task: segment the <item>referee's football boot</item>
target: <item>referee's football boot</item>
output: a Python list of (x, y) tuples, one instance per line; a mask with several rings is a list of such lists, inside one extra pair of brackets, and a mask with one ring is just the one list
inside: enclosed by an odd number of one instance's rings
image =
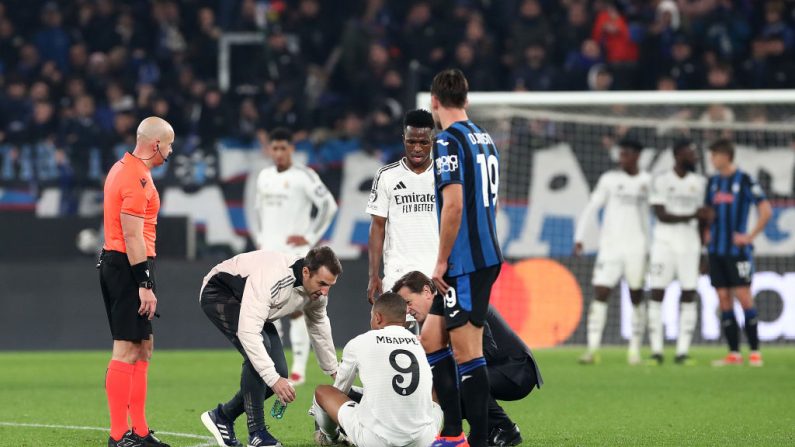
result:
[(145, 447), (145, 445), (141, 439), (131, 431), (126, 432), (122, 438), (117, 441), (110, 437), (109, 436), (108, 443), (108, 447)]
[(142, 437), (138, 435), (132, 430), (132, 435), (140, 440), (142, 443), (141, 445), (145, 447), (170, 447), (170, 445), (161, 441), (161, 440), (154, 435), (155, 432), (153, 430), (149, 430), (148, 434)]
[(201, 420), (203, 424), (215, 439), (219, 447), (232, 447), (243, 446), (236, 437), (234, 429), (234, 422), (227, 419), (223, 414), (221, 408), (221, 403), (214, 409), (206, 412), (201, 415)]
[(247, 447), (283, 447), (283, 445), (269, 433), (266, 427), (262, 429), (250, 434)]
[(509, 428), (505, 428), (497, 426), (494, 427), (488, 437), (488, 442), (490, 447), (505, 447), (518, 445), (522, 442), (522, 438), (518, 425), (514, 424)]

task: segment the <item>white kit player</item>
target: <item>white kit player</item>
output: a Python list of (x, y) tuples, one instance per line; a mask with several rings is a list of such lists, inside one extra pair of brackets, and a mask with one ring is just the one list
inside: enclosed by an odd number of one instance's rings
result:
[(632, 140), (622, 140), (619, 144), (619, 169), (606, 172), (601, 176), (577, 225), (575, 237), (575, 255), (579, 256), (583, 250), (583, 241), (587, 226), (595, 217), (598, 210), (604, 207), (598, 253), (595, 263), (592, 282), (596, 296), (589, 309), (587, 325), (587, 350), (580, 359), (580, 363), (591, 364), (598, 360), (596, 354), (600, 346), (607, 317), (608, 301), (611, 291), (623, 277), (629, 287), (632, 304), (632, 333), (629, 345), (628, 360), (633, 366), (640, 363), (640, 345), (645, 327), (645, 310), (643, 300), (643, 288), (646, 271), (648, 244), (650, 174), (639, 171), (638, 160), (642, 147), (640, 143)]
[[(335, 199), (314, 171), (308, 167), (294, 164), (292, 158), (295, 149), (292, 140), (292, 134), (288, 129), (276, 128), (270, 134), (270, 141), (267, 151), (273, 162), (273, 166), (265, 168), (259, 173), (256, 183), (256, 194), (255, 203), (257, 219), (254, 235), (258, 248), (270, 251), (290, 253), (302, 256), (318, 242), (331, 224), (337, 210), (337, 205)], [(290, 381), (296, 386), (305, 382), (306, 367), (309, 356), (310, 342), (303, 316), (299, 311), (292, 315), (289, 334), (293, 353)], [(313, 219), (312, 215), (313, 206), (317, 211)], [(281, 332), (281, 325), (279, 321), (276, 328)]]
[[(367, 295), (370, 302), (384, 290), (390, 290), (393, 284), (406, 273), (417, 270), (429, 276), (433, 271), (439, 243), (438, 222), (435, 205), (434, 175), (432, 170), (430, 154), (432, 147), (434, 123), (431, 113), (424, 110), (411, 110), (404, 117), (404, 135), (405, 156), (399, 161), (382, 167), (375, 176), (366, 212), (372, 216), (368, 242), (369, 264), (369, 279)], [(380, 277), (382, 256), (384, 263), (384, 279)]]
[[(315, 433), (316, 442), (322, 445), (331, 445), (339, 441), (341, 427), (352, 444), (361, 447), (427, 447), (434, 441), (442, 421), (442, 410), (432, 399), (432, 372), (424, 351), (417, 337), (405, 328), (407, 305), (400, 295), (389, 292), (381, 295), (375, 300), (371, 312), (370, 331), (356, 337), (345, 346), (342, 360), (333, 386), (323, 385), (316, 387), (313, 412), (320, 431)], [(356, 379), (357, 372), (363, 386), (361, 402), (356, 402), (347, 395)]]
[(677, 279), (681, 288), (681, 302), (675, 362), (679, 364), (690, 364), (688, 353), (697, 321), (696, 292), (699, 274), (700, 253), (702, 244), (699, 220), (708, 218), (708, 210), (703, 207), (706, 188), (706, 178), (696, 173), (697, 155), (691, 142), (682, 140), (675, 143), (673, 149), (675, 165), (672, 170), (656, 177), (653, 182), (650, 200), (657, 220), (653, 232), (650, 267), (652, 295), (648, 310), (649, 334), (652, 353), (651, 364), (663, 364), (663, 338), (662, 305), (666, 287)]

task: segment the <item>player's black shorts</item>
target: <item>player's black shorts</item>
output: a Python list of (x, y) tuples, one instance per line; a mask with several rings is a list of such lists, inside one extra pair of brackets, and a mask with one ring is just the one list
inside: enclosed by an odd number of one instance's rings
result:
[[(147, 317), (137, 314), (140, 307), (139, 288), (134, 277), (126, 254), (115, 251), (106, 251), (101, 254), (99, 269), (100, 275), (100, 284), (112, 336), (114, 340), (137, 341), (148, 339), (152, 332), (152, 323)], [(148, 264), (151, 279), (156, 285), (154, 258), (149, 257)]]
[(455, 277), (444, 276), (445, 282), (451, 287), (445, 295), (437, 294), (434, 298), (429, 314), (444, 316), (447, 329), (449, 330), (465, 325), (468, 321), (479, 328), (483, 326), (487, 315), (490, 296), (492, 288), (500, 272), (501, 266), (500, 264)]
[(751, 284), (754, 271), (753, 259), (743, 256), (717, 255), (709, 254), (709, 272), (712, 286), (716, 288), (729, 288), (747, 286)]

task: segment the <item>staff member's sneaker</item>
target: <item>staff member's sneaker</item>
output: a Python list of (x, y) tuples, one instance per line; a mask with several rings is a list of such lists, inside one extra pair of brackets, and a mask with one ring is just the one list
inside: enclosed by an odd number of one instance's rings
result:
[[(149, 433), (144, 438), (138, 435), (133, 432), (133, 436), (139, 439), (144, 447), (170, 447), (170, 445), (159, 440), (154, 434), (155, 433), (153, 430), (149, 430)], [(122, 447), (121, 445), (118, 447)]]
[(743, 359), (742, 355), (738, 352), (730, 352), (722, 359), (716, 360), (712, 362), (712, 366), (718, 367), (727, 366), (736, 366), (743, 365)]
[(755, 367), (762, 367), (763, 365), (763, 361), (761, 352), (757, 351), (752, 351), (749, 356), (749, 365)]
[(221, 408), (221, 403), (215, 409), (206, 412), (201, 415), (201, 422), (213, 436), (220, 447), (237, 447), (242, 445), (236, 437), (234, 429), (234, 422), (227, 419), (223, 414)]
[(122, 438), (117, 441), (110, 437), (109, 436), (108, 443), (108, 447), (146, 447), (142, 439), (136, 435), (131, 431), (126, 432)]
[(506, 447), (519, 445), (523, 440), (519, 429), (517, 425), (513, 424), (514, 425), (507, 429), (500, 427), (494, 427), (489, 435), (488, 444), (491, 447)]
[(283, 447), (282, 444), (269, 433), (267, 427), (253, 433), (249, 435), (248, 447)]

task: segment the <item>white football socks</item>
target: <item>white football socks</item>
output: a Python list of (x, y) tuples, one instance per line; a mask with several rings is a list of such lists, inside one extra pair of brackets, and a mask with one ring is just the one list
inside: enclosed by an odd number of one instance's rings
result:
[(296, 373), (305, 378), (307, 363), (309, 358), (310, 348), (310, 340), (303, 314), (302, 316), (290, 320), (290, 330), (289, 330), (293, 356), (291, 372)]
[(644, 300), (640, 304), (632, 306), (632, 318), (631, 322), (632, 330), (631, 337), (629, 343), (629, 354), (635, 356), (639, 356), (641, 343), (642, 341), (646, 324), (646, 304)]
[(311, 412), (314, 416), (316, 422), (321, 432), (328, 437), (333, 440), (338, 437), (338, 426), (325, 411), (318, 404), (313, 397), (313, 404)]
[(681, 304), (680, 310), (679, 329), (676, 348), (676, 355), (683, 355), (688, 353), (689, 349), (697, 323), (697, 302), (685, 302)]
[(652, 354), (662, 354), (664, 340), (662, 314), (662, 303), (651, 299), (648, 304), (648, 320), (649, 338)]
[(587, 338), (588, 352), (593, 353), (597, 351), (600, 347), (604, 328), (606, 323), (608, 304), (594, 299), (590, 306), (587, 323)]

